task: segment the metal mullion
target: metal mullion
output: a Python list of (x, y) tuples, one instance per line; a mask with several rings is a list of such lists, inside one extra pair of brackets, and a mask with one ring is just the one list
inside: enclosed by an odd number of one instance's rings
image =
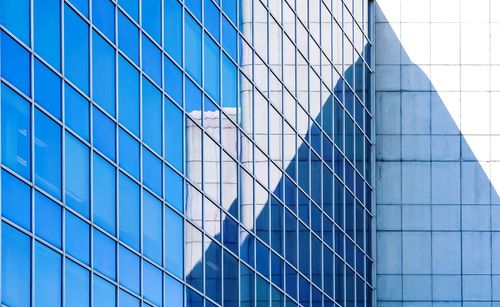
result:
[[(35, 115), (34, 96), (34, 46), (34, 1), (29, 1), (29, 19), (30, 43), (29, 41), (30, 48), (29, 52), (30, 60), (30, 101), (31, 113), (32, 115), (30, 119), (31, 123), (31, 142), (30, 146), (31, 152), (31, 180), (34, 184), (35, 178), (35, 155), (34, 151), (35, 147), (34, 119)], [(35, 224), (35, 212), (34, 208), (35, 198), (35, 194), (34, 189), (30, 187), (30, 232), (30, 260), (30, 301), (33, 306), (35, 303), (35, 260), (35, 242), (34, 238)], [(2, 250), (4, 247), (2, 244)]]

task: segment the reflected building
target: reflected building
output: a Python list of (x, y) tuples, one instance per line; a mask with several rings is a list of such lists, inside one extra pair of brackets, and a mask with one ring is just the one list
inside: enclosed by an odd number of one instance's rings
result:
[(372, 2), (368, 0), (149, 0), (66, 0), (4, 0), (1, 13), (1, 187), (2, 305), (16, 306), (374, 306), (374, 296), (372, 132)]

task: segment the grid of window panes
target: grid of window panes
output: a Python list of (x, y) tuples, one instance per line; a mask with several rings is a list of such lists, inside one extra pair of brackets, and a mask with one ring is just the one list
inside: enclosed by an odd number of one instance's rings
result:
[(372, 306), (372, 195), (370, 25), (369, 0), (19, 0), (2, 0), (0, 9), (1, 137), (1, 303), (8, 306), (269, 306)]

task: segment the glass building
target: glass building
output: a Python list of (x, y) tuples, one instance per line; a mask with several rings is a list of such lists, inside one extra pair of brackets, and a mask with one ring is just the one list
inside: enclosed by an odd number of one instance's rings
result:
[(0, 0), (1, 145), (1, 306), (373, 306), (373, 287), (372, 219), (373, 215), (371, 43), (372, 2), (366, 0)]

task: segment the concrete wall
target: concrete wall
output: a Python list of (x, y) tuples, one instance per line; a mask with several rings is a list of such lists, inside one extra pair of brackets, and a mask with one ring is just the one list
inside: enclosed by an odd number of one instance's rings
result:
[(500, 198), (497, 193), (500, 184), (500, 0), (376, 0), (376, 41), (377, 193), (377, 293), (379, 306), (500, 306)]

